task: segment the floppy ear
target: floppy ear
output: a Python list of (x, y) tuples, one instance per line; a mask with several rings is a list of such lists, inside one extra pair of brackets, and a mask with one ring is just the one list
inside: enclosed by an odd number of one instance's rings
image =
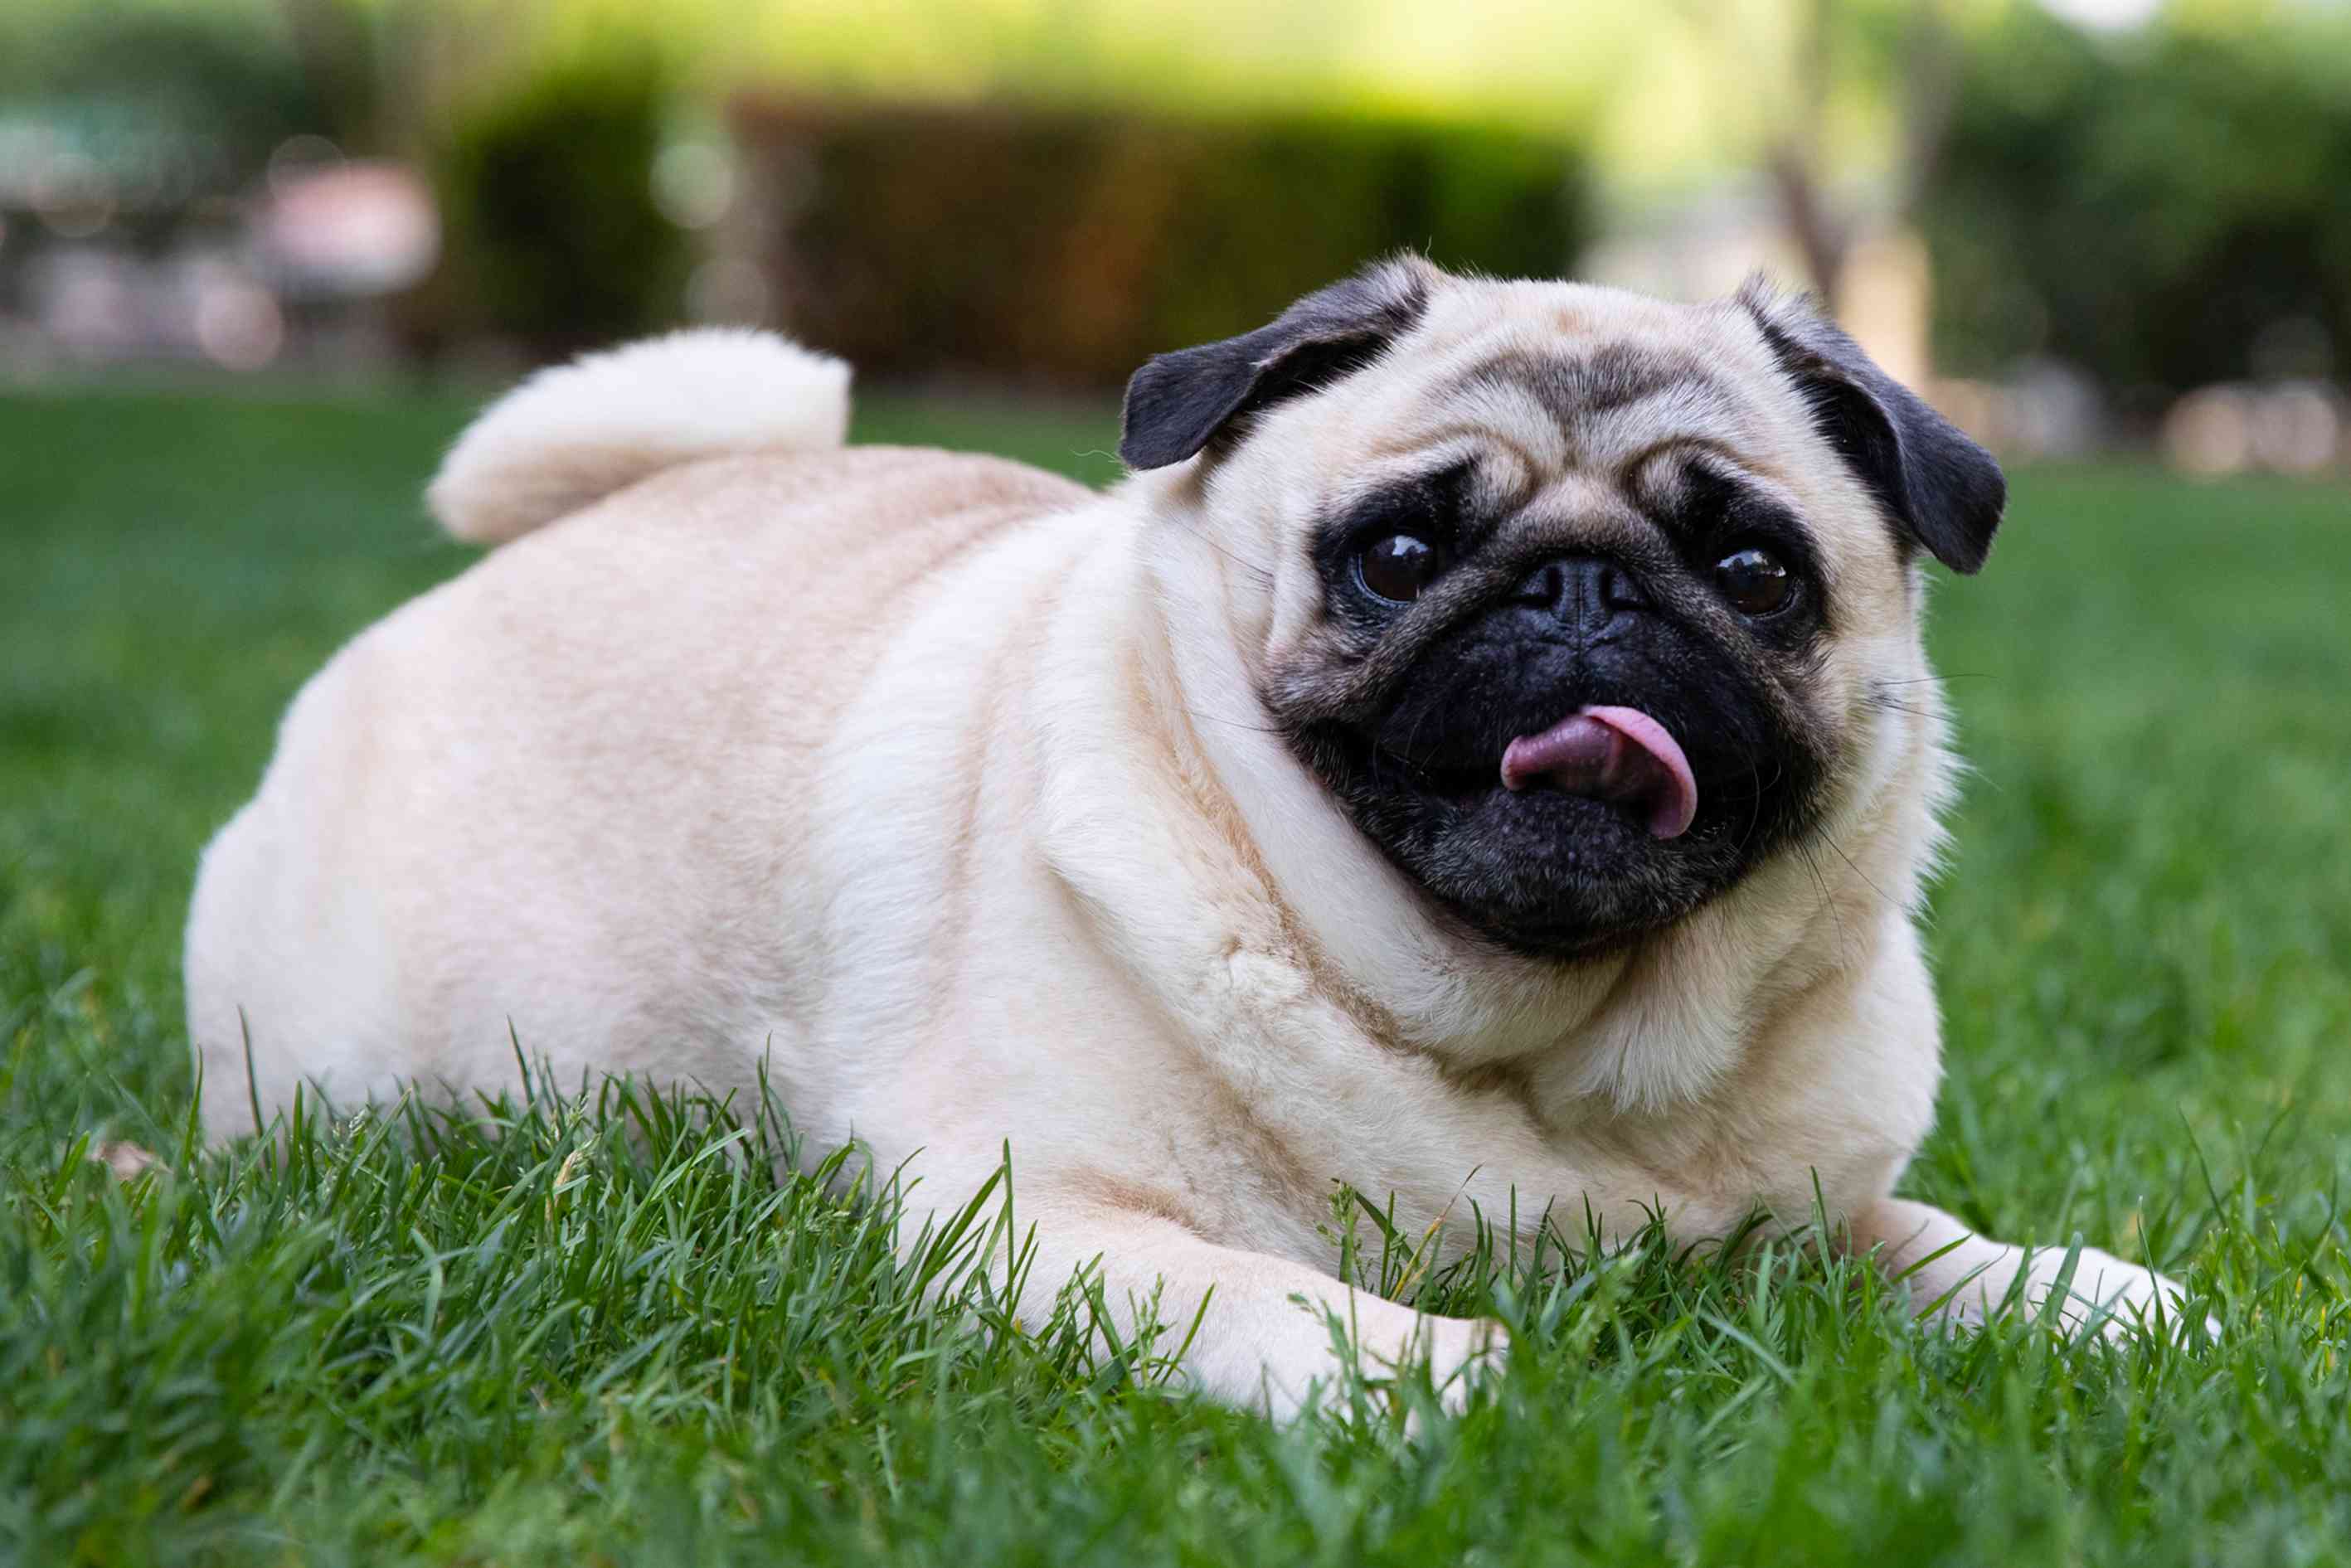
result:
[(1384, 262), (1296, 301), (1270, 324), (1238, 337), (1155, 356), (1133, 374), (1126, 391), (1119, 455), (1134, 469), (1150, 469), (1180, 462), (1196, 454), (1237, 419), (1286, 398), (1314, 390), (1367, 364), (1418, 319), (1437, 269), (1408, 256)]
[(1779, 295), (1759, 277), (1749, 280), (1737, 298), (1812, 408), (1816, 425), (1878, 497), (1907, 544), (1922, 545), (1954, 571), (1974, 573), (1985, 563), (2007, 497), (2004, 475), (1990, 454), (1875, 364), (1852, 338), (1802, 300)]

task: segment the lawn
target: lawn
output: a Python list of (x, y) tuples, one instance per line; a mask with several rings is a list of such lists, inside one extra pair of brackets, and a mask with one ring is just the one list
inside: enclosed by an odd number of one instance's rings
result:
[[(416, 1119), (308, 1125), (284, 1152), (188, 1150), (177, 941), (195, 851), (256, 780), (282, 704), (339, 640), (467, 559), (431, 532), (415, 497), (464, 409), (434, 400), (276, 402), (159, 392), (0, 398), (0, 1557), (29, 1562), (1326, 1563), (2351, 1562), (2351, 1269), (2340, 1191), (2351, 1155), (2351, 497), (2340, 486), (2188, 485), (2131, 467), (2022, 473), (2006, 538), (1982, 579), (1938, 584), (1932, 635), (1974, 765), (1933, 933), (1949, 1029), (1941, 1123), (1907, 1187), (2009, 1238), (2062, 1244), (2074, 1233), (2191, 1281), (2224, 1325), (2217, 1345), (2074, 1344), (2027, 1322), (1962, 1339), (1911, 1323), (1865, 1270), (1785, 1254), (1729, 1263), (1645, 1249), (1587, 1270), (1503, 1266), (1423, 1282), (1432, 1302), (1509, 1316), (1518, 1354), (1489, 1397), (1407, 1440), (1377, 1415), (1283, 1431), (1155, 1389), (1148, 1358), (1095, 1359), (1064, 1323), (1004, 1324), (969, 1291), (934, 1302), (887, 1249), (884, 1218), (730, 1157), (726, 1133), (641, 1103), (633, 1132), (546, 1104), (512, 1107), (507, 1136)], [(985, 446), (1103, 477), (1107, 419), (888, 402), (861, 416), (862, 436)], [(177, 1168), (122, 1183), (82, 1156), (103, 1138), (136, 1139)]]

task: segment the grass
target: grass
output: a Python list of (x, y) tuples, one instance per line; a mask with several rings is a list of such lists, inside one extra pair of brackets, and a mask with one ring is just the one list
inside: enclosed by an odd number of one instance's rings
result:
[[(1378, 1417), (1281, 1430), (1157, 1390), (1152, 1354), (1092, 1354), (1080, 1303), (1050, 1323), (1008, 1324), (976, 1286), (929, 1298), (887, 1247), (883, 1214), (776, 1181), (674, 1103), (639, 1097), (624, 1118), (510, 1103), (504, 1136), (430, 1116), (310, 1124), (284, 1151), (189, 1149), (176, 944), (195, 849), (254, 783), (283, 702), (338, 640), (465, 561), (428, 530), (414, 497), (462, 409), (426, 401), (288, 404), (169, 394), (0, 400), (0, 1552), (25, 1563), (2327, 1563), (2351, 1560), (2351, 1269), (2338, 1192), (2351, 1155), (2351, 510), (2341, 489), (2249, 483), (2198, 488), (2119, 467), (2022, 475), (2010, 534), (1982, 580), (1940, 587), (1933, 636), (1976, 767), (1934, 933), (1949, 1026), (1942, 1122), (1907, 1187), (2005, 1236), (2063, 1244), (2074, 1232), (2190, 1280), (2226, 1326), (2217, 1346), (2080, 1345), (2023, 1322), (1963, 1340), (1910, 1323), (1866, 1270), (1782, 1253), (1733, 1264), (1646, 1247), (1588, 1271), (1508, 1260), (1415, 1284), (1430, 1304), (1503, 1313), (1518, 1351), (1493, 1394), (1408, 1442)], [(862, 434), (987, 446), (1102, 476), (1103, 421), (885, 403)], [(119, 1181), (84, 1155), (110, 1137), (161, 1150), (178, 1172)], [(958, 1277), (948, 1238), (928, 1265)]]

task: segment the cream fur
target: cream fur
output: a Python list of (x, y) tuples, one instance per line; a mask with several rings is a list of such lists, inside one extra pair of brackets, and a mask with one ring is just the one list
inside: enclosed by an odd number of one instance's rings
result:
[(769, 333), (724, 328), (684, 330), (581, 359), (536, 374), (471, 425), (449, 452), (427, 490), (428, 506), (450, 533), (471, 543), (501, 544), (661, 470), (705, 456), (837, 447), (846, 439), (850, 367)]
[[(1432, 272), (1429, 312), (1384, 366), (1273, 410), (1232, 454), (1140, 476), (1102, 496), (992, 458), (881, 449), (778, 453), (803, 432), (839, 436), (842, 371), (766, 340), (670, 339), (529, 384), (459, 443), (435, 499), (474, 538), (521, 531), (563, 493), (611, 496), (506, 549), (357, 637), (297, 698), (259, 792), (205, 853), (188, 934), (190, 1020), (214, 1134), (247, 1132), (246, 1034), (266, 1114), (308, 1081), (337, 1098), (511, 1085), (509, 1030), (566, 1081), (611, 1071), (749, 1092), (763, 1064), (815, 1154), (854, 1138), (942, 1204), (974, 1190), (1009, 1138), (1046, 1291), (1098, 1257), (1112, 1301), (1153, 1292), (1175, 1319), (1216, 1291), (1189, 1371), (1215, 1396), (1288, 1412), (1337, 1370), (1324, 1312), (1346, 1314), (1372, 1358), (1426, 1352), (1448, 1377), (1500, 1348), (1491, 1325), (1428, 1318), (1339, 1287), (1324, 1224), (1334, 1181), (1394, 1199), (1400, 1226), (1592, 1208), (1617, 1234), (1660, 1208), (1683, 1239), (1721, 1237), (1758, 1207), (1795, 1226), (1821, 1201), (1855, 1243), (1905, 1267), (1959, 1239), (1918, 1278), (1965, 1316), (2022, 1276), (2028, 1298), (2053, 1289), (2052, 1270), (1888, 1194), (1930, 1124), (1938, 1073), (1937, 1011), (1914, 921), (1948, 772), (1942, 716), (1918, 639), (1917, 586), (1857, 482), (1826, 453), (1746, 318), (1569, 285), (1463, 283)], [(1254, 678), (1305, 632), (1311, 585), (1297, 528), (1327, 488), (1462, 440), (1496, 431), (1564, 494), (1672, 430), (1727, 444), (1813, 521), (1834, 561), (1843, 624), (1823, 677), (1853, 740), (1827, 830), (1843, 852), (1773, 862), (1675, 929), (1614, 957), (1562, 968), (1466, 942), (1435, 916), (1266, 727)], [(1447, 406), (1431, 390), (1499, 348), (1629, 337), (1690, 350), (1746, 391), (1737, 407), (1628, 408), (1569, 448), (1541, 410)], [(2144, 1270), (2094, 1251), (2073, 1283), (2082, 1297), (2146, 1305), (2173, 1288)], [(1865, 703), (1866, 675), (1916, 682), (1895, 709)], [(769, 388), (759, 419), (740, 406), (747, 383)]]

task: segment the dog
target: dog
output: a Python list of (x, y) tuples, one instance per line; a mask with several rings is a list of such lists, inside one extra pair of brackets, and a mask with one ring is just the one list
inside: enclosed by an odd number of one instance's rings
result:
[(207, 1129), (243, 1134), (309, 1084), (336, 1101), (511, 1086), (516, 1040), (563, 1078), (611, 1073), (778, 1097), (811, 1151), (853, 1144), (943, 1196), (975, 1192), (1012, 1147), (1043, 1292), (1093, 1265), (1107, 1301), (1184, 1322), (1211, 1297), (1182, 1370), (1208, 1396), (1289, 1415), (1344, 1370), (1333, 1312), (1368, 1359), (1421, 1358), (1449, 1389), (1507, 1351), (1497, 1324), (1426, 1316), (1341, 1283), (1329, 1221), (1336, 1182), (1385, 1202), (1411, 1233), (1461, 1217), (1587, 1213), (1618, 1238), (1658, 1214), (1680, 1241), (1810, 1222), (1898, 1274), (1917, 1302), (1973, 1321), (2014, 1300), (2106, 1326), (2177, 1311), (2179, 1286), (2100, 1250), (2026, 1252), (1892, 1192), (1935, 1110), (1939, 1024), (1917, 918), (1953, 774), (1943, 706), (1919, 637), (1925, 559), (1980, 569), (2005, 505), (1999, 466), (1810, 306), (1760, 285), (1697, 307), (1573, 283), (1460, 278), (1405, 256), (1306, 297), (1257, 331), (1152, 359), (1130, 383), (1120, 450), (1132, 474), (1104, 494), (991, 456), (845, 444), (847, 368), (775, 337), (704, 329), (542, 372), (463, 434), (427, 496), (447, 528), (496, 552), (356, 637), (294, 700), (259, 791), (204, 853), (187, 935), (186, 984)]

